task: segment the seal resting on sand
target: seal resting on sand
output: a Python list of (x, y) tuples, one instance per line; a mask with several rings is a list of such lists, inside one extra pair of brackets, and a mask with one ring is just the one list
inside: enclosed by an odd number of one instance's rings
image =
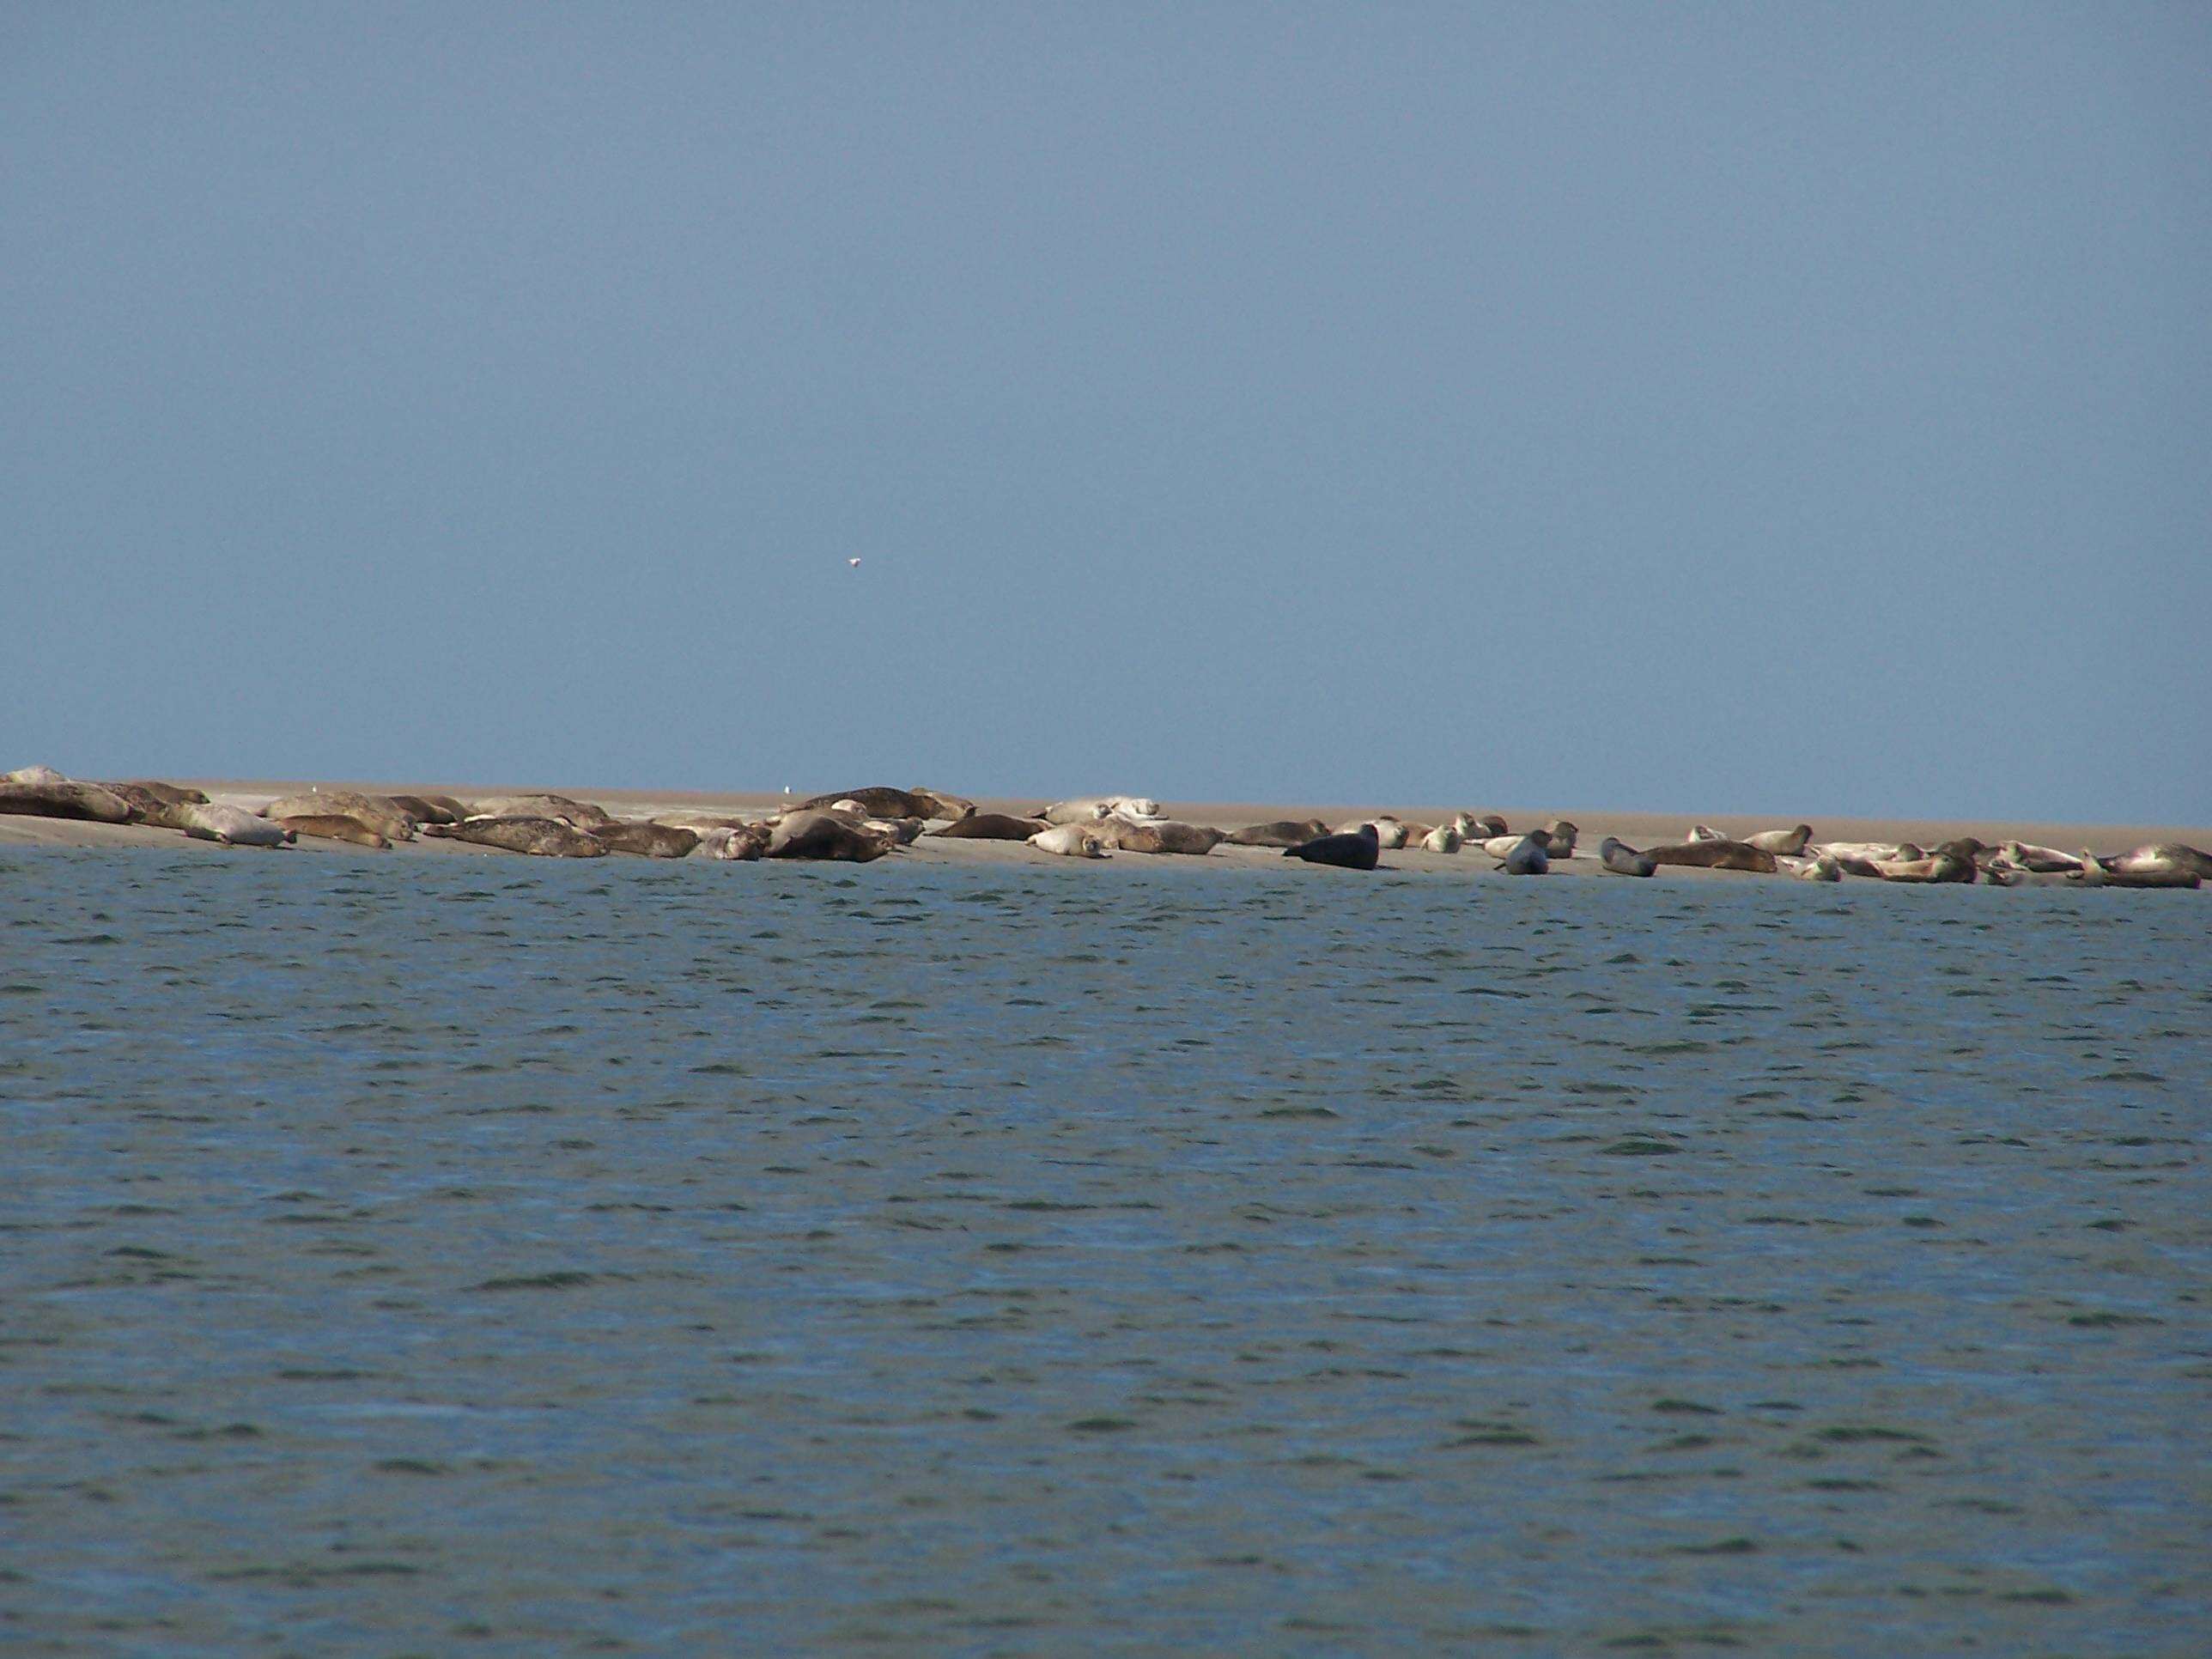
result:
[(701, 838), (694, 855), (720, 861), (754, 861), (764, 857), (769, 835), (769, 827), (758, 824), (712, 826), (695, 831)]
[(1368, 871), (1376, 869), (1381, 843), (1375, 824), (1363, 822), (1353, 830), (1322, 836), (1284, 849), (1284, 856), (1335, 867)]
[(1363, 824), (1371, 827), (1376, 832), (1379, 848), (1382, 850), (1397, 850), (1405, 848), (1408, 840), (1407, 828), (1404, 823), (1388, 814), (1382, 814), (1370, 818), (1349, 821), (1336, 827), (1336, 835), (1357, 834)]
[(1437, 854), (1456, 854), (1464, 842), (1462, 831), (1455, 823), (1446, 823), (1430, 830), (1420, 839), (1421, 850)]
[[(98, 785), (62, 778), (58, 781), (15, 780), (0, 782), (0, 814), (38, 817), (116, 823), (130, 823), (134, 816), (132, 807), (123, 797)], [(51, 769), (23, 769), (43, 772)]]
[(1802, 854), (1812, 834), (1810, 825), (1802, 823), (1790, 830), (1759, 831), (1744, 838), (1746, 844), (1778, 855), (1795, 856)]
[(1073, 799), (1053, 802), (1035, 813), (1051, 824), (1085, 823), (1114, 815), (1131, 819), (1152, 819), (1160, 817), (1159, 803), (1149, 798), (1119, 795), (1114, 796)]
[(392, 794), (380, 798), (410, 817), (418, 823), (461, 822), (470, 815), (466, 807), (456, 799), (449, 796), (428, 796), (410, 794)]
[(1047, 853), (1062, 856), (1101, 859), (1110, 856), (1109, 846), (1085, 823), (1067, 823), (1051, 826), (1026, 837), (1028, 843)]
[(1548, 834), (1544, 831), (1532, 831), (1515, 842), (1497, 866), (1506, 873), (1517, 876), (1541, 876), (1548, 873), (1550, 858)]
[(1081, 825), (1118, 850), (1140, 854), (1204, 855), (1223, 839), (1222, 832), (1212, 827), (1166, 819), (1139, 823), (1113, 816)]
[(592, 836), (568, 823), (545, 817), (473, 817), (458, 824), (425, 824), (420, 827), (425, 837), (453, 839), (476, 845), (533, 856), (596, 858), (606, 856), (608, 849)]
[(975, 813), (924, 833), (933, 838), (1024, 841), (1048, 827), (1042, 818), (1022, 817), (996, 813)]
[(1601, 842), (1600, 855), (1603, 868), (1610, 873), (1635, 877), (1651, 877), (1656, 867), (1653, 860), (1615, 838), (1608, 836)]
[(1776, 874), (1779, 867), (1774, 854), (1747, 844), (1723, 838), (1649, 848), (1644, 854), (1656, 864)]
[(1329, 834), (1328, 825), (1321, 819), (1298, 821), (1285, 820), (1247, 826), (1224, 836), (1225, 844), (1261, 848), (1291, 848)]
[(906, 790), (890, 787), (870, 787), (818, 795), (799, 803), (795, 811), (818, 809), (852, 800), (869, 817), (881, 818), (965, 819), (976, 811), (974, 801), (919, 787)]
[(2107, 870), (2114, 874), (2165, 873), (2184, 871), (2192, 872), (2201, 878), (2212, 878), (2212, 854), (2182, 843), (2157, 843), (2138, 847), (2106, 861)]
[(1546, 842), (1546, 850), (1551, 859), (1565, 859), (1572, 857), (1579, 828), (1571, 821), (1554, 818), (1541, 833)]
[(872, 861), (888, 854), (899, 844), (896, 830), (881, 828), (825, 810), (799, 810), (785, 816), (772, 827), (764, 854), (769, 858), (861, 862)]
[(276, 821), (297, 817), (348, 817), (394, 842), (414, 840), (417, 821), (389, 799), (349, 791), (314, 792), (276, 798), (262, 809), (262, 816)]
[(688, 857), (699, 843), (698, 833), (687, 828), (665, 825), (650, 821), (618, 821), (611, 824), (589, 828), (586, 832), (612, 853), (663, 859)]
[(298, 836), (338, 841), (387, 851), (392, 844), (390, 839), (363, 823), (347, 816), (330, 814), (294, 816), (270, 820)]
[(1920, 860), (1871, 860), (1881, 878), (1891, 882), (1919, 884), (1972, 883), (1977, 872), (1972, 860), (1942, 852)]
[(614, 823), (613, 816), (598, 805), (557, 794), (538, 793), (486, 798), (475, 802), (469, 817), (513, 818), (542, 818), (563, 823), (579, 830)]
[(174, 808), (174, 825), (190, 837), (216, 842), (223, 844), (268, 848), (289, 846), (296, 839), (294, 832), (281, 824), (229, 805), (217, 804), (202, 805), (191, 804)]
[(2179, 843), (2142, 847), (2110, 860), (2099, 860), (2085, 852), (2083, 869), (2067, 878), (2085, 884), (2135, 888), (2197, 888), (2203, 878), (2194, 860), (2204, 855)]

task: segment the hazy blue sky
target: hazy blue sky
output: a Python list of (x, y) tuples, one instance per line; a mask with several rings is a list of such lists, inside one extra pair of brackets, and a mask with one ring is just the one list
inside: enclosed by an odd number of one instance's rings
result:
[(2212, 6), (1162, 6), (88, 5), (0, 6), (0, 607), (9, 621), (0, 767), (40, 760), (83, 775), (228, 774), (811, 789), (878, 781), (1018, 791), (2212, 822)]

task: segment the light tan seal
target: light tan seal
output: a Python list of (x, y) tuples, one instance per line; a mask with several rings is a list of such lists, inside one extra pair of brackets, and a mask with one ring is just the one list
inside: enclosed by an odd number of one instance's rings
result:
[(350, 791), (312, 791), (305, 793), (276, 798), (262, 809), (262, 816), (276, 821), (297, 817), (340, 816), (351, 818), (392, 841), (411, 841), (415, 836), (417, 821), (389, 799)]
[(1054, 801), (1034, 813), (1051, 824), (1086, 823), (1114, 815), (1130, 819), (1152, 819), (1161, 817), (1158, 803), (1152, 799), (1124, 795), (1115, 795)]
[(1871, 860), (1876, 872), (1884, 881), (1911, 884), (1972, 883), (1977, 871), (1972, 860), (1945, 853), (1915, 860)]
[(1054, 825), (1027, 838), (1028, 843), (1049, 854), (1100, 860), (1110, 856), (1109, 844), (1085, 823), (1069, 823)]
[(343, 815), (301, 815), (270, 820), (297, 836), (342, 842), (387, 851), (392, 844), (390, 839), (356, 819)]
[(1808, 824), (1801, 823), (1790, 830), (1763, 830), (1744, 837), (1745, 843), (1778, 855), (1795, 856), (1802, 854), (1809, 842), (1812, 831)]
[(1090, 830), (1116, 849), (1136, 854), (1200, 855), (1208, 854), (1223, 838), (1223, 832), (1212, 827), (1166, 819), (1138, 823), (1111, 816), (1079, 827)]
[(190, 804), (175, 808), (176, 824), (187, 836), (225, 844), (270, 848), (289, 846), (296, 839), (295, 833), (278, 823), (234, 806), (220, 804)]

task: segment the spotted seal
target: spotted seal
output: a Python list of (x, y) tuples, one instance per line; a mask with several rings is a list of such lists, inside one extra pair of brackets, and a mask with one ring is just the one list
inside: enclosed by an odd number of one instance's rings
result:
[(451, 839), (478, 846), (532, 856), (586, 858), (606, 857), (609, 848), (572, 824), (543, 816), (474, 816), (457, 824), (423, 824), (419, 828), (425, 837)]

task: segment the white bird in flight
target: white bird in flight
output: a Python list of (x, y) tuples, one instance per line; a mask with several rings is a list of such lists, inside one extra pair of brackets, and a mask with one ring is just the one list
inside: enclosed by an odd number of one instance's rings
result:
[(857, 568), (861, 565), (861, 560), (859, 556), (849, 557), (848, 562), (849, 568)]

